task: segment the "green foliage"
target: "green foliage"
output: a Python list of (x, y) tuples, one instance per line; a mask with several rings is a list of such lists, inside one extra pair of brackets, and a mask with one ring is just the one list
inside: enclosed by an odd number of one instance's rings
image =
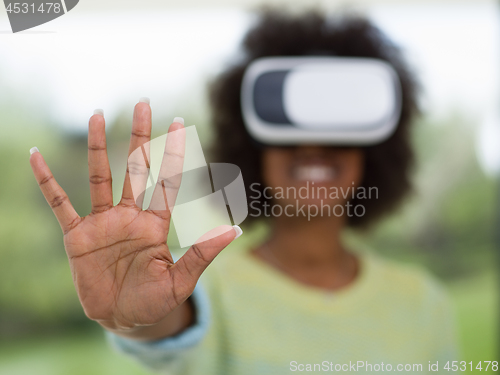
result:
[(499, 330), (498, 321), (498, 316), (500, 312), (498, 308), (498, 282), (495, 274), (491, 272), (487, 272), (471, 279), (459, 280), (449, 285), (450, 290), (456, 312), (455, 319), (459, 328), (458, 333), (458, 338), (461, 344), (461, 360), (472, 361), (475, 363), (486, 360), (499, 360), (498, 355), (498, 334)]
[(0, 344), (0, 374), (17, 375), (35, 374), (40, 375), (101, 375), (110, 374), (133, 375), (145, 375), (151, 373), (132, 360), (114, 351), (107, 343), (101, 331), (93, 330), (89, 333), (75, 332), (71, 335), (55, 336), (49, 338), (35, 337), (14, 342)]
[(423, 121), (416, 126), (414, 137), (417, 154), (417, 167), (414, 174), (415, 191), (400, 210), (386, 220), (375, 230), (361, 237), (353, 233), (348, 236), (353, 243), (367, 245), (388, 256), (410, 262), (422, 263), (441, 278), (458, 278), (473, 274), (481, 273), (486, 267), (491, 268), (496, 253), (495, 234), (497, 212), (500, 208), (497, 204), (497, 182), (482, 172), (475, 155), (475, 127), (459, 116), (454, 116), (445, 121), (435, 122)]
[[(32, 325), (38, 325), (42, 322), (58, 324), (63, 316), (73, 322), (75, 314), (82, 314), (75, 295), (67, 260), (62, 241), (62, 236), (57, 222), (41, 193), (32, 174), (29, 162), (29, 149), (36, 144), (43, 151), (47, 161), (51, 164), (56, 176), (62, 159), (67, 163), (66, 167), (73, 168), (70, 157), (62, 156), (71, 154), (68, 142), (47, 126), (43, 132), (34, 127), (28, 132), (24, 132), (24, 136), (14, 140), (2, 139), (0, 153), (2, 176), (2, 186), (0, 190), (0, 236), (1, 240), (0, 257), (0, 335)], [(72, 190), (69, 183), (62, 185)]]

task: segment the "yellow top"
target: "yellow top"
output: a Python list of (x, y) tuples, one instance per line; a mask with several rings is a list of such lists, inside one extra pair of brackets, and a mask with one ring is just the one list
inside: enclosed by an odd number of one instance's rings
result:
[(153, 344), (148, 347), (143, 344), (118, 342), (119, 347), (151, 367), (170, 374), (232, 375), (288, 374), (292, 372), (345, 372), (372, 373), (383, 371), (429, 374), (429, 364), (439, 363), (440, 373), (448, 360), (458, 360), (453, 334), (452, 316), (447, 298), (441, 286), (429, 275), (417, 267), (398, 264), (369, 253), (360, 254), (360, 275), (351, 285), (337, 292), (329, 292), (301, 284), (244, 251), (231, 250), (214, 261), (202, 276), (202, 283), (209, 298), (211, 309), (207, 333), (191, 348), (185, 348), (185, 337), (176, 337), (177, 341)]
[[(337, 292), (329, 292), (301, 284), (256, 258), (247, 251), (239, 251), (215, 260), (206, 272), (203, 281), (209, 296), (212, 309), (212, 321), (207, 334), (193, 357), (191, 373), (209, 375), (278, 374), (306, 371), (308, 363), (318, 371), (346, 370), (348, 363), (351, 373), (353, 363), (360, 366), (356, 372), (366, 371), (360, 363), (383, 366), (387, 372), (389, 364), (395, 372), (398, 365), (422, 365), (421, 373), (428, 372), (429, 363), (440, 362), (440, 371), (447, 360), (457, 360), (448, 301), (443, 289), (425, 272), (413, 266), (405, 266), (381, 259), (372, 254), (360, 254), (360, 275), (352, 285)], [(368, 366), (368, 372), (377, 370)]]

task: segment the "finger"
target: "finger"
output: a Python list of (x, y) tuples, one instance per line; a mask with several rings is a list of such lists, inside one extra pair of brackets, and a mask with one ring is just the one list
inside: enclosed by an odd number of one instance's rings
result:
[(149, 164), (148, 155), (145, 150), (149, 148), (152, 124), (151, 115), (151, 109), (149, 105), (149, 99), (143, 98), (135, 107), (134, 111), (132, 129), (128, 155), (127, 168), (122, 196), (121, 203), (132, 204), (136, 204), (142, 208), (142, 199), (146, 186), (149, 173)]
[(235, 239), (242, 235), (242, 229), (238, 226), (223, 225), (215, 228), (204, 235), (192, 246), (187, 251), (174, 265), (174, 276), (179, 278), (184, 281), (189, 280), (196, 282), (206, 268), (221, 251)]
[(185, 151), (185, 144), (186, 136), (182, 118), (175, 118), (169, 129), (165, 145), (165, 149), (162, 160), (157, 182), (151, 198), (149, 209), (158, 215), (169, 220), (181, 183)]
[(95, 115), (91, 117), (89, 123), (88, 146), (88, 156), (89, 174), (90, 192), (91, 196), (92, 212), (96, 213), (105, 211), (113, 207), (112, 181), (111, 172), (108, 160), (105, 129), (105, 121), (101, 111), (96, 110)]
[(65, 235), (67, 233), (72, 229), (78, 225), (81, 221), (81, 219), (71, 204), (66, 194), (56, 181), (42, 156), (35, 147), (31, 151), (30, 163), (36, 179), (41, 190), (50, 207), (51, 207)]

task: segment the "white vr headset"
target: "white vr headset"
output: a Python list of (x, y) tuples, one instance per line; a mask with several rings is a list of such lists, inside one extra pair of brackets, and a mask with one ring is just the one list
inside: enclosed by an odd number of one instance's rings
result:
[(399, 79), (393, 68), (382, 60), (367, 58), (312, 57), (271, 57), (254, 60), (248, 67), (243, 78), (241, 93), (242, 112), (245, 124), (252, 137), (265, 144), (280, 145), (290, 145), (306, 143), (340, 145), (369, 145), (378, 143), (388, 138), (395, 131), (401, 112), (401, 88)]

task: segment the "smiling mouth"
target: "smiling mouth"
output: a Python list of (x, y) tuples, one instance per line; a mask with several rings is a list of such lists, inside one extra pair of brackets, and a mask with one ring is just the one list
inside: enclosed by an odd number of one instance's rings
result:
[(337, 169), (331, 166), (325, 165), (299, 165), (292, 168), (292, 176), (295, 180), (300, 181), (307, 181), (319, 183), (333, 181), (337, 177), (338, 173)]

